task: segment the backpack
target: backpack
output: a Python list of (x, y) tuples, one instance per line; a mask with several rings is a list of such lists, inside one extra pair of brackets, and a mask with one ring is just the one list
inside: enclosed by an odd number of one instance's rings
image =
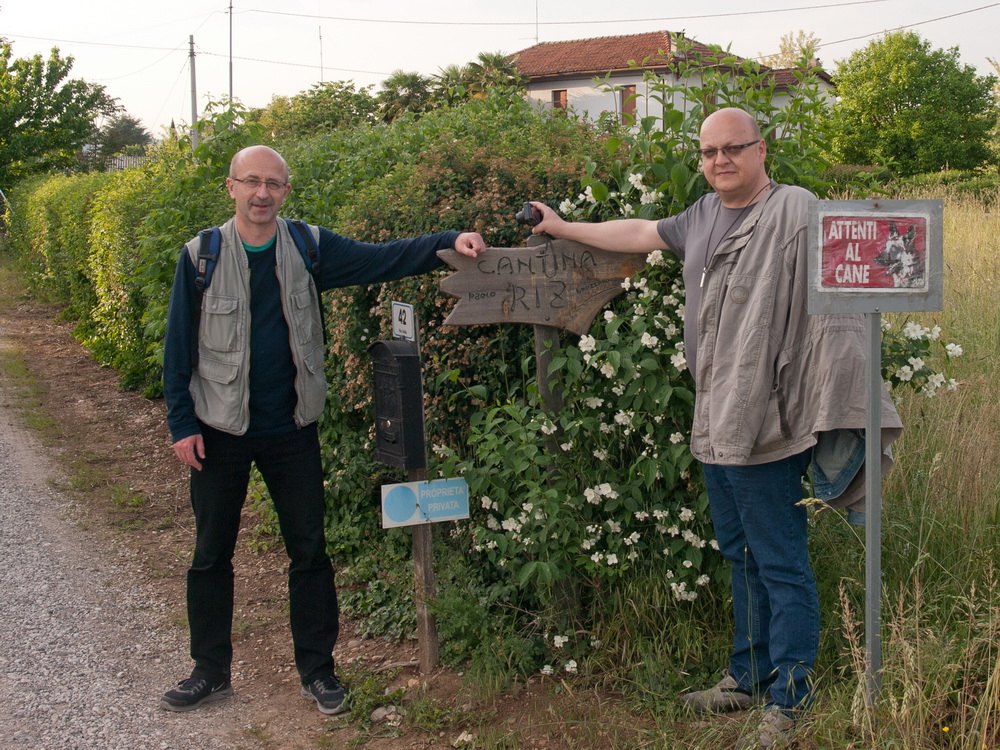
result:
[[(209, 286), (219, 256), (221, 241), (221, 229), (217, 226), (199, 231), (200, 243), (196, 269), (195, 286), (198, 294), (196, 304), (192, 305), (192, 361), (196, 364), (198, 360), (198, 340), (203, 294)], [(306, 268), (313, 277), (319, 292), (318, 277), (321, 261), (319, 249), (310, 228), (300, 220), (285, 219), (289, 232), (304, 261)], [(324, 347), (327, 345), (327, 335), (324, 306), (320, 300), (319, 308)]]

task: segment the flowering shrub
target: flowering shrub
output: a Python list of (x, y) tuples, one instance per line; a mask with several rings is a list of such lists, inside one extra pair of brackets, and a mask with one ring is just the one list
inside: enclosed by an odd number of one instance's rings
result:
[[(549, 374), (563, 385), (563, 408), (556, 414), (547, 413), (535, 394), (483, 410), (472, 417), (465, 455), (441, 445), (439, 470), (446, 476), (465, 475), (474, 501), (468, 534), (473, 551), (496, 569), (507, 571), (523, 588), (536, 590), (540, 609), (551, 611), (561, 582), (585, 582), (592, 590), (601, 588), (636, 567), (666, 561), (668, 584), (676, 600), (692, 602), (710, 581), (721, 558), (705, 553), (714, 546), (707, 504), (688, 445), (694, 394), (684, 355), (682, 337), (683, 297), (673, 256), (651, 253), (645, 271), (623, 283), (626, 291), (578, 343), (553, 348)], [(585, 646), (575, 629), (553, 637), (552, 648), (579, 659)], [(486, 398), (484, 386), (469, 389), (473, 397)]]
[[(900, 329), (893, 328), (891, 320), (882, 319), (882, 368), (883, 378), (893, 391), (907, 386), (930, 398), (936, 396), (942, 388), (948, 391), (955, 390), (958, 385), (956, 380), (947, 376), (947, 365), (950, 360), (964, 354), (962, 345), (953, 342), (947, 343), (941, 340), (941, 326), (926, 327), (914, 321), (906, 321)], [(936, 359), (942, 361), (944, 366), (940, 372), (931, 367)]]

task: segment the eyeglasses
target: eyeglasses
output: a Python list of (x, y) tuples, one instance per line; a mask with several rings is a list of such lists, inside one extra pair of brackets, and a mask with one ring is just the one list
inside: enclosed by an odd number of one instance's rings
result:
[(252, 190), (257, 190), (261, 185), (265, 185), (269, 192), (279, 192), (289, 183), (272, 180), (263, 181), (252, 177), (244, 179), (236, 178), (230, 178), (234, 181), (243, 184)]
[(715, 148), (699, 149), (700, 157), (707, 161), (714, 159), (720, 151), (728, 158), (733, 158), (747, 148), (760, 142), (763, 139), (755, 139), (757, 140), (742, 144), (725, 146), (720, 148)]

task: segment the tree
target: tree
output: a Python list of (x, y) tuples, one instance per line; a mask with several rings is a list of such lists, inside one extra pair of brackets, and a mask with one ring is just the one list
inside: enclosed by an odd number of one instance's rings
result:
[(973, 169), (991, 158), (989, 146), (990, 134), (996, 124), (998, 112), (992, 89), (996, 82), (994, 76), (979, 76), (971, 66), (962, 66), (958, 59), (958, 48), (931, 51), (929, 43), (913, 32), (898, 32), (888, 34), (854, 53), (845, 61), (839, 61), (836, 76), (839, 98), (834, 108), (835, 123), (834, 154), (842, 163), (890, 165), (898, 174), (908, 175), (948, 168)]
[(820, 40), (813, 33), (800, 30), (796, 32), (789, 32), (782, 36), (779, 43), (779, 52), (771, 55), (762, 55), (758, 58), (762, 64), (772, 68), (788, 68), (795, 67), (801, 60), (814, 61), (813, 66), (819, 65), (816, 55), (820, 47)]
[(407, 112), (421, 113), (427, 110), (430, 104), (432, 79), (417, 72), (407, 72), (397, 68), (382, 84), (382, 91), (378, 93), (379, 110), (383, 120), (388, 123), (396, 119)]
[(293, 97), (275, 96), (267, 107), (255, 113), (258, 120), (276, 141), (291, 137), (308, 137), (319, 133), (375, 122), (379, 103), (371, 93), (372, 86), (364, 86), (356, 90), (353, 81), (335, 81), (316, 84), (308, 91), (301, 92)]
[(29, 173), (73, 164), (78, 151), (93, 137), (95, 119), (101, 115), (112, 115), (118, 110), (115, 101), (106, 94), (104, 87), (76, 79), (67, 79), (73, 64), (73, 57), (61, 57), (57, 48), (53, 48), (47, 61), (40, 54), (28, 59), (13, 59), (12, 45), (3, 42), (0, 46), (0, 190)]
[(110, 158), (130, 151), (142, 154), (147, 146), (151, 144), (153, 140), (151, 135), (144, 127), (139, 119), (123, 112), (114, 115), (96, 131), (94, 142), (95, 147), (94, 154), (96, 165), (103, 170)]

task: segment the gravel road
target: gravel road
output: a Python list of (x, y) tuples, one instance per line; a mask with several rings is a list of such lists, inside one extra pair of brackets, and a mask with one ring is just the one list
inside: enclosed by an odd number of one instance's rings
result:
[(0, 746), (7, 750), (208, 750), (255, 747), (239, 721), (240, 696), (185, 714), (174, 714), (158, 709), (159, 695), (184, 675), (186, 646), (181, 628), (165, 626), (163, 603), (131, 581), (129, 557), (113, 550), (113, 544), (84, 529), (70, 502), (52, 488), (47, 478), (54, 475), (32, 434), (23, 430), (0, 393)]

